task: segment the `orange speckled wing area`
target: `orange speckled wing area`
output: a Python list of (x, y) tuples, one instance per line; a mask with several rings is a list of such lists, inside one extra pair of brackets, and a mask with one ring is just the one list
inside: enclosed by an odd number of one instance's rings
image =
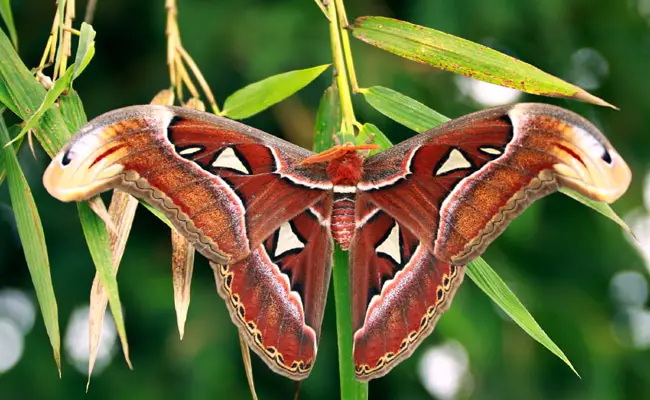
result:
[(294, 218), (286, 222), (261, 245), (256, 248), (248, 258), (231, 265), (213, 265), (219, 292), (226, 301), (232, 318), (253, 350), (275, 371), (294, 380), (301, 380), (307, 377), (314, 363), (330, 278), (332, 250), (332, 239), (325, 219), (331, 211), (331, 200), (327, 199), (316, 204)]
[(462, 279), (465, 268), (438, 261), (427, 247), (422, 245), (416, 237), (401, 224), (384, 212), (377, 210), (357, 231), (352, 242), (350, 255), (352, 291), (352, 318), (354, 334), (354, 357), (357, 380), (367, 380), (381, 377), (410, 355), (423, 339), (432, 331), (437, 320), (448, 307), (455, 292)]
[(135, 106), (109, 112), (91, 121), (74, 136), (64, 150), (53, 159), (44, 176), (44, 184), (52, 195), (64, 201), (83, 200), (110, 188), (119, 187), (159, 208), (185, 237), (207, 258), (218, 263), (232, 263), (244, 258), (284, 222), (294, 217), (321, 199), (332, 185), (323, 165), (299, 165), (301, 161), (314, 153), (242, 124), (206, 113), (178, 107), (152, 106)]
[(365, 198), (397, 219), (433, 250), (436, 257), (442, 261), (463, 265), (480, 255), (491, 242), (533, 201), (556, 190), (560, 186), (571, 188), (597, 201), (613, 202), (625, 192), (631, 180), (630, 169), (601, 133), (589, 122), (575, 114), (558, 107), (540, 104), (517, 104), (478, 112), (449, 122), (367, 159), (364, 165), (365, 176), (359, 186)]

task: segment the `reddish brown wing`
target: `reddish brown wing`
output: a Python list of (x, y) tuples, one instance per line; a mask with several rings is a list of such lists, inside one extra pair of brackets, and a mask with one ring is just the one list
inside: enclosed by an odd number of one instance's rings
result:
[(352, 295), (352, 315), (354, 335), (354, 359), (357, 378), (363, 380), (378, 378), (386, 374), (396, 365), (411, 354), (416, 347), (433, 329), (440, 315), (448, 308), (456, 289), (462, 281), (464, 268), (437, 260), (427, 246), (421, 244), (417, 237), (395, 219), (379, 209), (371, 210), (362, 226), (358, 227), (350, 248)]
[(376, 205), (398, 220), (433, 250), (437, 259), (462, 265), (480, 255), (491, 241), (503, 231), (509, 222), (534, 200), (563, 186), (574, 189), (595, 200), (612, 202), (627, 189), (631, 176), (629, 168), (598, 130), (590, 123), (577, 115), (558, 107), (539, 104), (518, 104), (479, 112), (457, 119), (402, 143), (384, 152), (368, 158), (364, 164), (365, 176), (358, 186), (361, 192), (360, 198)]
[(231, 265), (213, 265), (219, 293), (225, 299), (234, 321), (253, 350), (258, 353), (273, 370), (292, 379), (299, 380), (307, 377), (314, 363), (330, 277), (332, 248), (332, 241), (326, 212), (332, 208), (329, 199), (318, 203), (284, 224), (243, 260)]
[(114, 111), (98, 117), (81, 130), (52, 162), (44, 177), (45, 185), (53, 196), (65, 201), (85, 199), (110, 188), (119, 187), (159, 208), (182, 234), (205, 256), (216, 265), (215, 269), (220, 293), (226, 300), (234, 320), (251, 346), (277, 372), (294, 379), (304, 379), (313, 365), (329, 281), (332, 245), (329, 228), (332, 185), (322, 164), (301, 165), (301, 161), (313, 153), (242, 124), (212, 115), (178, 107), (138, 106)]
[[(417, 346), (422, 337), (430, 332), (435, 321), (446, 307), (462, 275), (462, 266), (481, 254), (485, 249), (526, 206), (536, 199), (565, 185), (595, 200), (612, 202), (625, 191), (630, 181), (629, 168), (597, 129), (581, 117), (557, 107), (535, 104), (520, 104), (475, 113), (450, 122), (367, 159), (364, 163), (364, 177), (358, 185), (356, 218), (357, 230), (353, 239), (351, 259), (352, 313), (355, 326), (355, 359), (359, 379), (372, 379), (386, 373)], [(377, 242), (395, 230), (399, 231), (400, 241)], [(393, 263), (387, 261), (379, 249), (391, 249)], [(437, 304), (438, 287), (443, 287), (444, 303)], [(416, 329), (420, 317), (427, 327)], [(387, 332), (380, 332), (383, 325), (388, 327)]]
[(83, 199), (107, 189), (119, 186), (137, 197), (143, 198), (163, 211), (177, 228), (206, 258), (219, 263), (232, 263), (244, 258), (282, 224), (323, 198), (332, 187), (323, 164), (300, 165), (301, 161), (313, 153), (248, 126), (209, 114), (178, 107), (150, 106), (136, 106), (113, 111), (96, 118), (79, 132), (53, 161), (44, 176), (44, 184), (51, 194), (64, 201)]

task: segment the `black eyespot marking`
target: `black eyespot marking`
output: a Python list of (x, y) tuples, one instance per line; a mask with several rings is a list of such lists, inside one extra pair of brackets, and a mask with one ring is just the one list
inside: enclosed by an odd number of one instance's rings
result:
[(611, 164), (612, 163), (612, 159), (610, 153), (605, 149), (603, 154), (602, 156), (603, 162), (604, 160), (607, 164)]
[(71, 160), (69, 156), (70, 150), (69, 148), (64, 154), (61, 160), (61, 163), (64, 167), (70, 164)]

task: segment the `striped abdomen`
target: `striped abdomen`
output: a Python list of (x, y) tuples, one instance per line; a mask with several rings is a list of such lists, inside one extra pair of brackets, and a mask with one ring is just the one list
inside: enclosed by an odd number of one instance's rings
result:
[(333, 237), (343, 250), (348, 250), (355, 228), (355, 194), (351, 193), (336, 193), (334, 199), (333, 210), (331, 220), (331, 229)]

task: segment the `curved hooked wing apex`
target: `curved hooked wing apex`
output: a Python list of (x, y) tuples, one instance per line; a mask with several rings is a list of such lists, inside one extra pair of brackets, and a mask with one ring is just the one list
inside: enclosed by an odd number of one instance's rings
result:
[(631, 180), (631, 173), (625, 162), (598, 130), (584, 118), (559, 107), (541, 104), (517, 104), (478, 112), (456, 119), (364, 160), (364, 179), (359, 183), (360, 197), (376, 205), (403, 224), (434, 251), (436, 257), (441, 261), (463, 265), (480, 255), (491, 242), (533, 201), (563, 186), (573, 189), (597, 201), (613, 202), (625, 192)]
[(149, 105), (129, 107), (107, 113), (89, 122), (52, 161), (42, 178), (46, 189), (55, 197), (63, 201), (82, 200), (117, 186), (162, 210), (179, 231), (207, 258), (218, 263), (232, 263), (244, 258), (282, 224), (321, 199), (332, 186), (322, 164), (301, 165), (300, 161), (314, 153), (243, 124), (206, 113), (179, 107)]

